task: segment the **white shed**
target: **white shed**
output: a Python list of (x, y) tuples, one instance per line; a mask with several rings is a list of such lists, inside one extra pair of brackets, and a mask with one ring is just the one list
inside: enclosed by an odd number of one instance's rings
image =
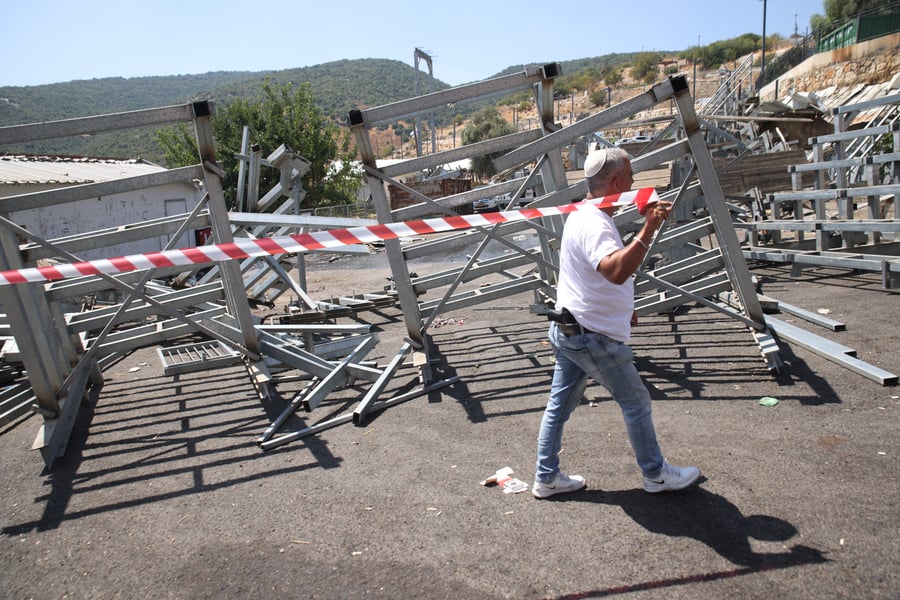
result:
[[(4, 216), (43, 239), (51, 240), (106, 229), (142, 223), (166, 217), (188, 213), (200, 202), (204, 194), (202, 182), (196, 181), (164, 185), (87, 200), (79, 200), (66, 204), (20, 210)], [(0, 159), (0, 198), (83, 184), (97, 183), (165, 171), (164, 167), (139, 159), (113, 159), (74, 157), (3, 155)], [(136, 239), (119, 245), (79, 252), (79, 258), (89, 260), (162, 250), (168, 242), (167, 235), (143, 239)], [(192, 230), (179, 241), (177, 248), (192, 247), (203, 243), (208, 232), (201, 230)]]

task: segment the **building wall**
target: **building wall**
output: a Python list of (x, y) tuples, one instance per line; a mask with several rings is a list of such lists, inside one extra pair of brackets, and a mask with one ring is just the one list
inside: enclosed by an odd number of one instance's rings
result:
[[(89, 233), (95, 231), (140, 223), (193, 210), (202, 197), (202, 190), (186, 183), (164, 185), (133, 192), (78, 201), (65, 204), (13, 212), (9, 218), (45, 240)], [(134, 239), (128, 243), (79, 252), (79, 259), (92, 260), (159, 251), (168, 243), (168, 239), (163, 236), (146, 239)], [(194, 232), (190, 231), (179, 243), (178, 247), (191, 247), (196, 246)], [(16, 186), (19, 194), (38, 190), (22, 189), (28, 186)]]
[(833, 86), (846, 87), (857, 85), (870, 85), (889, 81), (900, 72), (900, 32), (842, 48), (816, 54), (762, 89), (760, 95), (761, 101), (777, 100), (785, 95), (791, 89), (799, 93), (812, 92)]

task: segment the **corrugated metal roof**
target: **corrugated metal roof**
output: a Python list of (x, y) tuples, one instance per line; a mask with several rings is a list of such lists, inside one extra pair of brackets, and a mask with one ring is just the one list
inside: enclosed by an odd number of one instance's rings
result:
[[(884, 82), (875, 84), (857, 84), (852, 86), (842, 87), (833, 86), (814, 92), (815, 99), (829, 114), (832, 109), (864, 102), (896, 93), (892, 82)], [(888, 106), (864, 110), (853, 116), (853, 121), (848, 125), (862, 127), (867, 125), (869, 121), (892, 107)]]
[(0, 185), (29, 185), (48, 184), (71, 185), (100, 182), (163, 171), (163, 167), (138, 159), (125, 160), (78, 157), (31, 156), (23, 155), (2, 155), (0, 159)]
[[(752, 115), (781, 115), (806, 111), (812, 116), (815, 111), (823, 113), (831, 120), (834, 109), (862, 103), (891, 95), (897, 92), (893, 81), (874, 84), (858, 84), (843, 87), (833, 86), (807, 93), (789, 93), (783, 99), (764, 102), (757, 107)], [(895, 104), (886, 104), (874, 108), (866, 109), (850, 115), (850, 121), (846, 124), (848, 129), (859, 128), (869, 126), (872, 120), (896, 111)]]

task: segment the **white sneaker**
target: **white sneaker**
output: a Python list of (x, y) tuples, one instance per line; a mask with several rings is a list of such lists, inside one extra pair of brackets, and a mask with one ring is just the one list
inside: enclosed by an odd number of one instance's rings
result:
[(651, 478), (643, 476), (643, 484), (644, 490), (650, 493), (655, 493), (669, 491), (681, 490), (693, 484), (699, 477), (701, 473), (699, 469), (695, 467), (680, 467), (672, 465), (664, 461), (662, 469), (660, 473), (657, 477)]
[(536, 480), (533, 485), (532, 490), (533, 495), (538, 498), (546, 498), (556, 494), (572, 492), (577, 491), (585, 487), (586, 483), (584, 477), (577, 475), (569, 476), (560, 471), (551, 483), (543, 483)]

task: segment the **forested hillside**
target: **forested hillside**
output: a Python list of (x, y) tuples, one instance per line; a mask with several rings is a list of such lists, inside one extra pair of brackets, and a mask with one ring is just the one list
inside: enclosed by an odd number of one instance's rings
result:
[[(415, 88), (415, 68), (400, 61), (376, 59), (338, 61), (309, 67), (278, 71), (248, 72), (216, 72), (207, 74), (132, 78), (106, 78), (27, 87), (0, 87), (0, 125), (40, 122), (179, 104), (200, 99), (210, 99), (219, 106), (237, 98), (251, 99), (260, 94), (266, 77), (274, 84), (292, 83), (297, 85), (309, 82), (321, 111), (340, 121), (344, 120), (351, 109), (382, 104), (413, 96)], [(18, 152), (119, 157), (143, 157), (157, 162), (162, 157), (151, 130), (136, 130), (118, 134), (106, 134), (87, 139), (54, 140), (26, 146), (0, 148), (0, 152)], [(435, 80), (435, 89), (446, 89), (448, 84)], [(428, 85), (420, 73), (420, 88), (426, 92)]]
[[(208, 98), (221, 107), (236, 98), (252, 99), (259, 95), (266, 79), (277, 85), (310, 83), (318, 108), (342, 124), (352, 109), (376, 106), (408, 98), (415, 94), (415, 68), (401, 61), (382, 59), (358, 59), (337, 61), (308, 67), (277, 71), (247, 72), (213, 72), (204, 74), (130, 78), (105, 78), (26, 87), (0, 87), (0, 126), (48, 121), (165, 106)], [(162, 154), (156, 142), (153, 129), (99, 135), (84, 139), (51, 140), (34, 144), (0, 148), (0, 153), (15, 152), (126, 158), (140, 157), (162, 163)], [(561, 63), (565, 74), (587, 65), (626, 61), (630, 54)], [(439, 122), (448, 122), (457, 114), (466, 115), (479, 107), (456, 106), (453, 111), (434, 115)], [(420, 73), (420, 93), (430, 91), (426, 73)], [(436, 79), (433, 89), (442, 90), (450, 86)], [(513, 66), (499, 74), (518, 72), (523, 66)]]

